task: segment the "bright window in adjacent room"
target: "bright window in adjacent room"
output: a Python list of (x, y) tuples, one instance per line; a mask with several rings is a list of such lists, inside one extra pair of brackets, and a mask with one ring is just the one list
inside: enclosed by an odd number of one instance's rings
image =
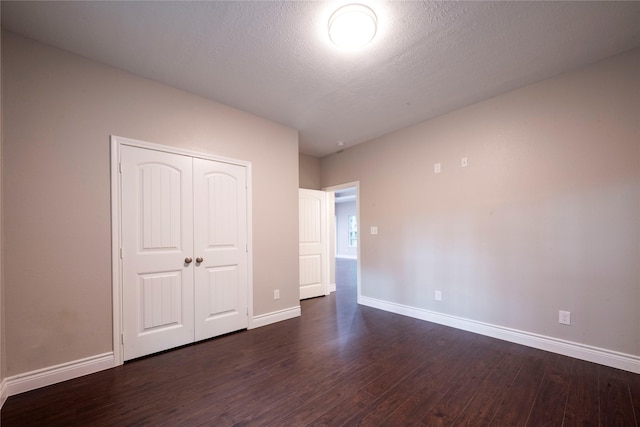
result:
[(356, 216), (349, 216), (348, 221), (348, 227), (349, 237), (348, 235), (349, 243), (349, 247), (356, 247), (357, 245), (357, 223)]

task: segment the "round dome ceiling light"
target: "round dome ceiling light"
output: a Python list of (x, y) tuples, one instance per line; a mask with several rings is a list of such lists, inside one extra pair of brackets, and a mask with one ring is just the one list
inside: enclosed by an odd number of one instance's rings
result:
[(346, 49), (355, 49), (363, 47), (372, 41), (377, 31), (377, 17), (371, 8), (360, 4), (350, 4), (339, 8), (332, 14), (329, 20), (328, 29), (330, 39), (336, 46)]

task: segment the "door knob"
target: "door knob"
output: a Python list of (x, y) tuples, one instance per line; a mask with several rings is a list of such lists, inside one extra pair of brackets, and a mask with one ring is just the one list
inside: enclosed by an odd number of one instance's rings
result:
[(191, 257), (186, 257), (184, 261), (186, 264), (190, 264), (193, 261)]
[(196, 259), (196, 263), (201, 263), (203, 262), (203, 258), (201, 257), (197, 257)]

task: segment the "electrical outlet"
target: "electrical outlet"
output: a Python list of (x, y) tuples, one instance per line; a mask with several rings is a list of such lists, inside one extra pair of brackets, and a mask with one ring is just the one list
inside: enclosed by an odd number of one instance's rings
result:
[(435, 292), (435, 296), (434, 297), (436, 301), (441, 301), (442, 299), (442, 294), (440, 290), (436, 290)]
[(560, 324), (569, 325), (571, 324), (570, 313), (571, 312), (560, 310), (559, 313), (559, 322)]
[(461, 160), (461, 167), (467, 167), (468, 165), (468, 158), (466, 157), (462, 157)]
[(378, 233), (378, 227), (376, 226), (371, 226), (370, 230), (370, 234), (373, 235), (377, 235)]
[(441, 173), (441, 165), (440, 163), (436, 163), (435, 165), (434, 163), (434, 173), (437, 174)]
[(280, 291), (278, 290), (274, 290), (274, 300), (279, 300), (280, 298)]

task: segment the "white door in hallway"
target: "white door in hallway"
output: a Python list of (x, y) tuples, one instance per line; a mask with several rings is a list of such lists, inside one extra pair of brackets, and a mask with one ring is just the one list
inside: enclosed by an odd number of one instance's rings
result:
[(123, 145), (121, 149), (122, 251), (122, 289), (124, 361), (248, 327), (247, 302), (248, 276), (247, 219), (247, 173), (243, 166), (183, 155)]
[(328, 274), (327, 251), (328, 234), (327, 217), (327, 193), (322, 191), (299, 189), (299, 273), (300, 299), (311, 298), (328, 294)]

